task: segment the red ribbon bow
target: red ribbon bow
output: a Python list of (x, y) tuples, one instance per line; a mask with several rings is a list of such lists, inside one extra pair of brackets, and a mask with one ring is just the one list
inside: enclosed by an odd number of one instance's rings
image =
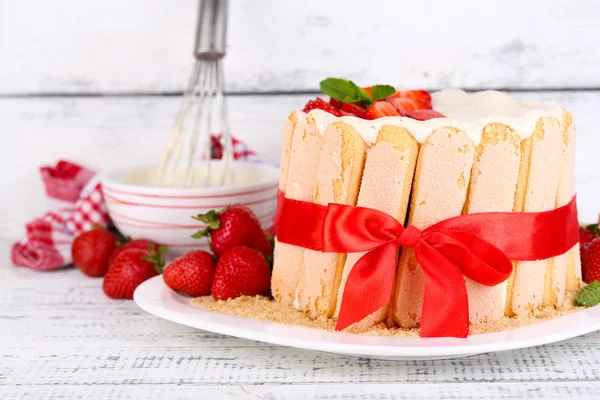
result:
[(412, 248), (425, 276), (425, 286), (421, 322), (421, 337), (466, 337), (469, 331), (468, 298), (463, 275), (483, 285), (494, 286), (508, 279), (512, 271), (512, 260), (532, 260), (545, 259), (565, 253), (578, 242), (576, 197), (567, 205), (551, 211), (534, 213), (491, 212), (464, 215), (442, 221), (421, 231), (413, 226), (404, 227), (392, 216), (373, 209), (335, 204), (322, 205), (288, 199), (281, 195), (278, 206), (276, 232), (279, 241), (319, 251), (340, 253), (367, 252), (355, 264), (346, 283), (336, 329), (341, 330), (373, 313), (390, 302), (397, 262), (398, 247)]

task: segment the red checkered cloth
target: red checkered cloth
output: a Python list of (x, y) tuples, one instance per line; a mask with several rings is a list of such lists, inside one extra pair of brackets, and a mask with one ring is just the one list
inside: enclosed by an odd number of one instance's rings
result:
[(52, 198), (64, 201), (66, 206), (49, 212), (26, 225), (26, 236), (12, 247), (11, 257), (14, 264), (41, 270), (51, 270), (60, 268), (71, 263), (71, 246), (75, 237), (81, 233), (91, 229), (94, 225), (105, 227), (109, 225), (109, 218), (102, 195), (99, 174), (68, 161), (60, 160), (55, 167), (41, 167), (41, 172), (47, 195)]
[[(255, 152), (248, 148), (246, 144), (240, 140), (232, 137), (233, 153), (234, 159), (249, 160), (255, 159), (257, 155)], [(212, 159), (221, 159), (223, 151), (223, 146), (221, 142), (221, 133), (216, 135), (211, 135), (211, 140), (212, 148), (211, 155)]]
[[(52, 270), (60, 268), (71, 263), (71, 246), (75, 237), (81, 233), (91, 229), (94, 225), (105, 227), (109, 225), (110, 221), (103, 199), (100, 182), (100, 176), (94, 171), (68, 161), (60, 160), (55, 167), (44, 166), (40, 170), (48, 197), (65, 202), (63, 207), (49, 212), (26, 225), (26, 236), (12, 247), (11, 257), (14, 264), (40, 270)], [(257, 160), (256, 153), (248, 148), (245, 143), (233, 137), (234, 159)], [(211, 135), (212, 159), (222, 159), (222, 147), (220, 135)]]

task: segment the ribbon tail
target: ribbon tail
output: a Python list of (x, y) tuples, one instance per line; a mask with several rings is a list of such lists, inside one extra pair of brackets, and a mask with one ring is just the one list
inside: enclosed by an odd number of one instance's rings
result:
[(416, 259), (423, 270), (425, 277), (425, 282), (421, 326), (421, 337), (458, 337), (463, 338), (467, 337), (469, 331), (468, 298), (463, 276), (460, 268), (452, 261), (426, 242), (422, 242), (415, 250)]
[(349, 274), (342, 298), (340, 312), (336, 326), (336, 330), (342, 330), (366, 317), (376, 311), (389, 304), (392, 294), (394, 277), (397, 263), (397, 255), (398, 247), (393, 243), (387, 243), (364, 254), (356, 263)]

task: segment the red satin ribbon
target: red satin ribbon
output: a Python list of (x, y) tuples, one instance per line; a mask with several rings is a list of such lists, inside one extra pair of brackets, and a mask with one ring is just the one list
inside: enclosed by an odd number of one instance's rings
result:
[(405, 228), (392, 216), (373, 209), (335, 204), (323, 205), (288, 199), (281, 195), (279, 199), (276, 230), (278, 241), (320, 251), (341, 253), (366, 252), (355, 264), (346, 283), (336, 329), (341, 330), (362, 319), (389, 303), (391, 297), (399, 247), (412, 248), (425, 276), (425, 287), (421, 320), (421, 337), (466, 337), (469, 331), (468, 300), (463, 275), (483, 285), (494, 286), (508, 279), (512, 271), (512, 260), (540, 260), (563, 254), (573, 247), (579, 240), (576, 201), (575, 196), (567, 205), (551, 211), (531, 213), (493, 212), (464, 215), (442, 221), (421, 231), (413, 226)]

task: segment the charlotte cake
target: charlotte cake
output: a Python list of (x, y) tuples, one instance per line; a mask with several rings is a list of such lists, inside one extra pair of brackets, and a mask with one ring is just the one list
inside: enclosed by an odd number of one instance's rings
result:
[[(422, 229), (442, 220), (465, 213), (500, 211), (546, 211), (565, 205), (574, 195), (573, 172), (575, 145), (575, 128), (571, 114), (555, 104), (515, 100), (506, 93), (491, 91), (469, 94), (459, 90), (444, 90), (431, 96), (423, 91), (393, 91), (381, 98), (381, 87), (347, 93), (356, 97), (353, 101), (333, 99), (328, 103), (320, 99), (309, 102), (303, 112), (293, 112), (286, 121), (282, 155), (280, 189), (287, 198), (326, 204), (332, 202), (376, 208), (396, 218)], [(471, 324), (489, 323), (514, 316), (524, 319), (538, 316), (544, 308), (569, 307), (568, 293), (578, 290), (581, 282), (580, 250), (577, 244), (566, 253), (548, 260), (515, 262), (512, 277), (501, 285), (486, 287), (466, 279)], [(302, 311), (310, 318), (336, 319), (339, 314), (341, 300), (348, 276), (361, 254), (335, 254), (303, 249), (276, 241), (271, 291), (276, 301)], [(349, 328), (355, 331), (368, 331), (381, 322), (406, 328), (419, 327), (423, 293), (423, 274), (410, 249), (403, 249), (399, 257), (394, 294), (386, 306)]]

